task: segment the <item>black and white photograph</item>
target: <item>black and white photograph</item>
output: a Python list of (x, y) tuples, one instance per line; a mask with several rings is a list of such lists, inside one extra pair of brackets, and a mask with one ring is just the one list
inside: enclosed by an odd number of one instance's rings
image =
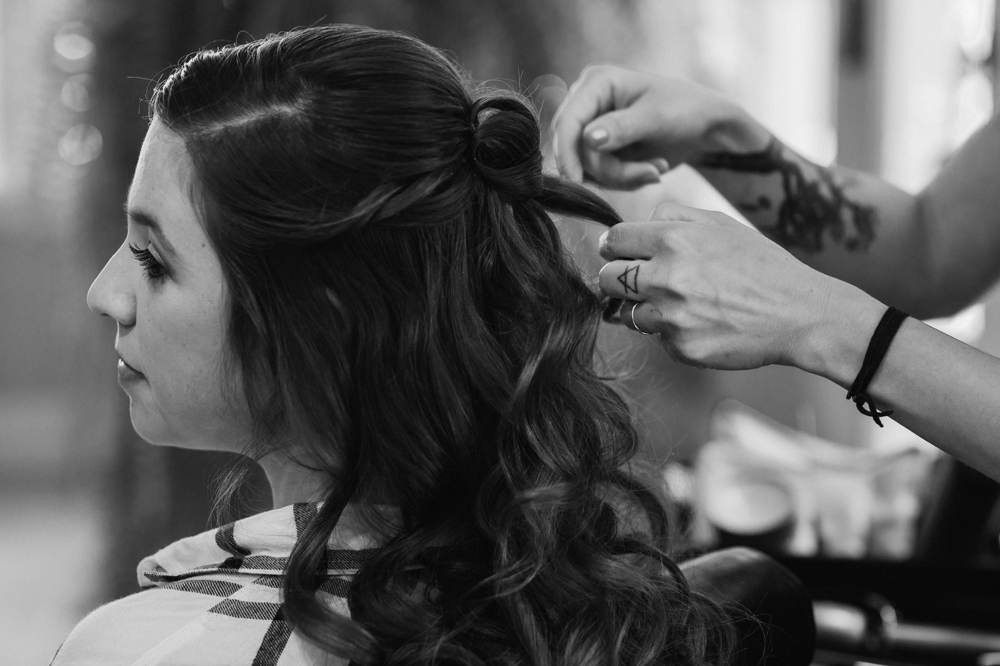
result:
[(0, 666), (1000, 666), (1000, 0), (0, 0)]

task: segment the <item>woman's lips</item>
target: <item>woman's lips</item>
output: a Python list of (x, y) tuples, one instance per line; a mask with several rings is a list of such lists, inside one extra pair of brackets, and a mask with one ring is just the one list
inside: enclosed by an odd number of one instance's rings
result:
[(143, 374), (120, 358), (117, 366), (119, 383), (133, 382), (146, 378)]

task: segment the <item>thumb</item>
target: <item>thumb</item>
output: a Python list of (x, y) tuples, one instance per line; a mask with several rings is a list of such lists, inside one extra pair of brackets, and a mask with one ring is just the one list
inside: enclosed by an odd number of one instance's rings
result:
[(602, 152), (612, 152), (649, 138), (655, 131), (643, 114), (632, 108), (626, 108), (620, 110), (608, 112), (595, 119), (584, 128), (583, 135), (583, 141), (591, 149)]

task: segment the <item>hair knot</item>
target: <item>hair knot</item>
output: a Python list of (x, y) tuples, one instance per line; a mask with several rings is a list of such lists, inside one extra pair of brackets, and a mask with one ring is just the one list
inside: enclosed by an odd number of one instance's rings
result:
[(472, 137), (469, 149), (472, 164), (481, 177), (499, 193), (504, 200), (513, 203), (535, 198), (542, 193), (542, 161), (538, 123), (533, 111), (524, 101), (513, 97), (493, 96), (480, 98), (473, 103), (471, 111)]

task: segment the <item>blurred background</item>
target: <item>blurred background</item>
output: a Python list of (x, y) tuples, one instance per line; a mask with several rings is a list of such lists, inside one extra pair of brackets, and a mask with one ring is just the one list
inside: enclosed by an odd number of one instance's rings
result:
[[(995, 86), (997, 0), (1, 0), (0, 5), (0, 612), (0, 663), (11, 666), (46, 663), (74, 623), (95, 605), (136, 590), (135, 565), (146, 554), (209, 525), (212, 480), (232, 461), (221, 455), (155, 449), (137, 440), (128, 424), (127, 399), (117, 386), (112, 324), (90, 314), (83, 299), (90, 282), (125, 235), (121, 206), (145, 129), (144, 99), (163, 70), (198, 47), (315, 23), (341, 21), (405, 30), (454, 54), (473, 77), (529, 94), (545, 122), (586, 63), (612, 62), (658, 74), (688, 77), (739, 101), (787, 143), (812, 159), (874, 171), (910, 191), (920, 190), (957, 146), (992, 115)], [(803, 556), (911, 558), (919, 547), (918, 519), (928, 521), (930, 489), (959, 485), (979, 498), (978, 526), (989, 522), (996, 485), (952, 466), (942, 474), (934, 453), (899, 426), (880, 431), (833, 384), (783, 367), (724, 374), (677, 366), (645, 338), (617, 328), (604, 331), (602, 344), (630, 373), (624, 384), (635, 399), (650, 458), (677, 497), (694, 505), (694, 535), (709, 546), (727, 535), (697, 499), (732, 463), (731, 451), (788, 442), (802, 450), (834, 445), (833, 459), (822, 451), (798, 464), (779, 444), (764, 452), (784, 464), (836, 470), (821, 479), (837, 495), (868, 496), (866, 506), (844, 506), (836, 516), (809, 517), (790, 551)], [(627, 217), (644, 219), (664, 199), (734, 212), (692, 172), (680, 167), (659, 184), (631, 194), (607, 193)], [(1000, 355), (1000, 297), (994, 296), (940, 326), (991, 353)], [(595, 241), (600, 230), (563, 220), (565, 234), (585, 270), (596, 272)], [(980, 532), (956, 543), (950, 557), (982, 556)], [(877, 548), (875, 526), (888, 510), (897, 522)], [(242, 511), (266, 508), (269, 499), (252, 486)], [(916, 452), (917, 463), (898, 470), (900, 452)], [(871, 471), (889, 466), (891, 483)], [(722, 452), (706, 463), (705, 451)]]

